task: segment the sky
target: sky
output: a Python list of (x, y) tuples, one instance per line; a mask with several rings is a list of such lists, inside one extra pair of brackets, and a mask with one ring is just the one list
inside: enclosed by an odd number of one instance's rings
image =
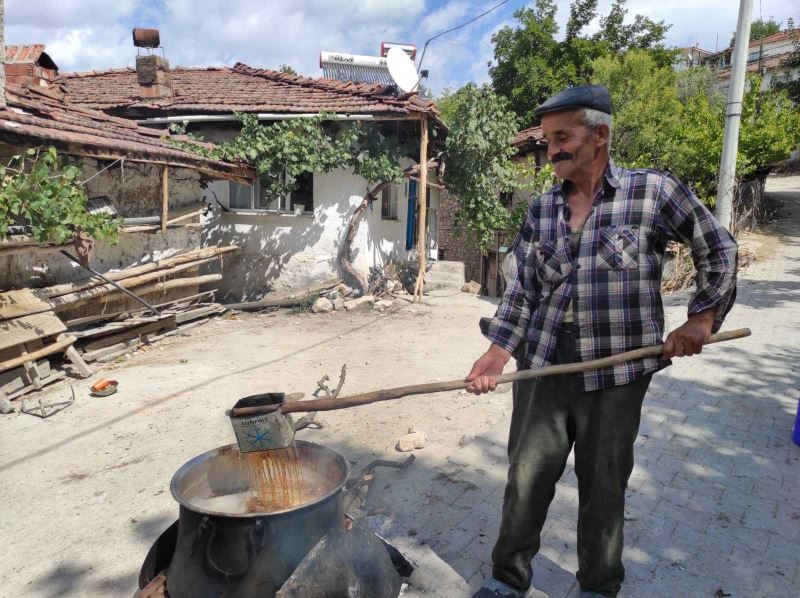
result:
[[(134, 26), (160, 29), (161, 44), (172, 66), (222, 66), (242, 62), (259, 67), (276, 69), (284, 63), (306, 76), (320, 77), (319, 51), (334, 51), (378, 56), (381, 40), (415, 44), (420, 52), (426, 40), (440, 32), (474, 18), (501, 0), (114, 0), (5, 0), (5, 35), (7, 44), (42, 43), (62, 72), (134, 66), (136, 53), (130, 32)], [(422, 65), (430, 71), (428, 86), (437, 93), (474, 81), (480, 83), (489, 81), (488, 64), (493, 58), (492, 35), (500, 28), (514, 24), (513, 11), (533, 2), (512, 0), (470, 26), (431, 42)], [(698, 44), (711, 51), (726, 47), (736, 26), (739, 3), (734, 0), (628, 0), (628, 22), (638, 13), (672, 24), (665, 42), (680, 47)], [(800, 10), (792, 11), (788, 0), (754, 0), (753, 18), (774, 18), (785, 25), (790, 16), (800, 23)], [(567, 20), (570, 0), (557, 0), (561, 29)], [(607, 14), (612, 0), (599, 0), (599, 14)], [(596, 21), (587, 31), (597, 30)]]

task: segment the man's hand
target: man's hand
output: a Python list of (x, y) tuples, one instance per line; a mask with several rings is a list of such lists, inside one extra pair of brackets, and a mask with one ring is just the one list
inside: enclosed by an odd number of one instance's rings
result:
[(490, 391), (494, 391), (496, 387), (496, 382), (494, 377), (501, 374), (504, 367), (511, 357), (511, 353), (504, 349), (498, 346), (493, 344), (474, 364), (466, 379), (470, 384), (466, 387), (466, 391), (479, 395)]
[(669, 334), (665, 342), (662, 357), (667, 360), (676, 357), (689, 356), (702, 353), (703, 343), (711, 336), (716, 308), (712, 308), (688, 317), (687, 322)]

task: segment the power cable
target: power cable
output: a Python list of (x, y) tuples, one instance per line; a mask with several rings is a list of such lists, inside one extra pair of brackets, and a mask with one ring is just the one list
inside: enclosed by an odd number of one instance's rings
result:
[(509, 2), (511, 0), (503, 0), (503, 1), (494, 6), (470, 20), (457, 26), (437, 34), (425, 42), (417, 70), (418, 74), (421, 70), (421, 68), (428, 45), (434, 40), (446, 34), (462, 28), (476, 21), (492, 12), (503, 5)]

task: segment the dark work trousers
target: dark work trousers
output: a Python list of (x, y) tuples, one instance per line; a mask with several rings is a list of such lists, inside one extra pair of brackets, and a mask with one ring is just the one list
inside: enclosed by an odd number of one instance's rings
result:
[[(569, 453), (574, 445), (579, 494), (577, 541), (579, 569), (577, 576), (581, 589), (609, 596), (616, 595), (625, 576), (622, 560), (625, 489), (633, 466), (633, 445), (638, 432), (642, 402), (652, 375), (647, 375), (629, 384), (583, 393), (580, 374), (568, 374), (514, 383), (513, 410), (508, 446), (509, 470), (505, 492), (500, 533), (492, 554), (494, 578), (515, 587), (527, 590), (532, 580), (531, 560), (540, 548), (540, 535), (549, 506), (555, 494), (555, 484), (563, 474)], [(575, 362), (575, 338), (572, 325), (565, 325), (558, 336), (556, 363)]]

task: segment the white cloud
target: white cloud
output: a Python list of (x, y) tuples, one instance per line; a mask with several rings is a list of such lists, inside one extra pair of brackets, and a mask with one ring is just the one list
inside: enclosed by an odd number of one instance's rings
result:
[[(197, 66), (232, 64), (238, 60), (257, 66), (276, 68), (285, 62), (304, 74), (319, 77), (318, 54), (322, 49), (376, 55), (382, 41), (415, 43), (421, 51), (426, 39), (475, 16), (494, 5), (496, 0), (269, 0), (6, 0), (6, 41), (10, 44), (45, 43), (50, 54), (63, 71), (132, 66), (136, 55), (129, 32), (136, 26), (159, 28), (164, 49), (172, 65)], [(486, 62), (492, 58), (491, 34), (502, 24), (513, 24), (510, 14), (521, 3), (510, 3), (472, 24), (436, 40), (428, 48), (424, 67), (430, 70), (428, 85), (438, 92), (445, 87), (458, 87), (468, 80), (488, 81)], [(629, 20), (638, 12), (674, 25), (667, 35), (667, 43), (683, 46), (698, 43), (713, 50), (718, 33), (720, 46), (726, 45), (736, 24), (739, 3), (729, 0), (700, 0), (690, 3), (680, 0), (628, 0)], [(762, 0), (762, 15), (784, 21), (792, 14), (786, 0)], [(558, 0), (558, 18), (562, 31), (568, 17), (570, 0)], [(608, 13), (612, 0), (600, 0), (599, 13)]]
[(452, 0), (437, 10), (424, 17), (419, 27), (420, 33), (426, 37), (431, 37), (458, 25), (463, 22), (468, 20), (471, 13), (471, 4), (465, 0)]

